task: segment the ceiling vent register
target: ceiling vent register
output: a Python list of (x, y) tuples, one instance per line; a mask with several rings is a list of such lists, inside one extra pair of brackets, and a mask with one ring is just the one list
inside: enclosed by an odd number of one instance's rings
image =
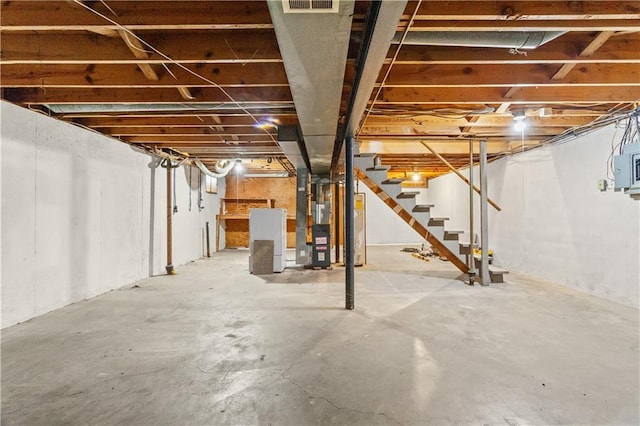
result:
[(284, 13), (338, 13), (339, 0), (282, 0), (284, 11)]

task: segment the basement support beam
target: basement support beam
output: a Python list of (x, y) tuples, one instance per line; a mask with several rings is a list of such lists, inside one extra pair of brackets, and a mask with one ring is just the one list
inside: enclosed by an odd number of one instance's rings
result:
[(353, 148), (355, 143), (354, 138), (351, 136), (345, 139), (345, 184), (344, 195), (345, 199), (344, 203), (345, 219), (344, 230), (345, 228), (345, 309), (352, 310), (355, 308), (354, 282), (355, 279), (354, 272), (354, 197), (354, 163)]
[(334, 207), (334, 221), (335, 225), (334, 229), (335, 251), (335, 262), (340, 264), (340, 248), (341, 244), (340, 223), (341, 219), (340, 216), (340, 185), (339, 181), (335, 181), (334, 198), (335, 202)]
[(488, 265), (488, 253), (489, 247), (488, 232), (487, 181), (487, 175), (486, 171), (487, 163), (487, 148), (486, 141), (480, 141), (480, 174), (481, 198), (480, 207), (481, 213), (480, 217), (481, 235), (481, 282), (484, 287), (490, 284), (490, 277)]
[(296, 178), (297, 182), (296, 187), (296, 264), (303, 265), (307, 265), (310, 259), (307, 244), (307, 204), (308, 182), (308, 170), (305, 168), (298, 168), (296, 171)]
[(171, 160), (166, 160), (166, 183), (167, 203), (166, 207), (167, 219), (167, 264), (165, 268), (168, 275), (175, 275), (176, 273), (172, 261), (172, 218), (173, 214), (172, 191), (172, 183), (173, 165)]
[(476, 278), (475, 264), (474, 251), (473, 253), (474, 245), (474, 205), (473, 170), (473, 140), (469, 140), (469, 145), (469, 244), (468, 265), (469, 269), (468, 273), (469, 279), (469, 285), (473, 285)]

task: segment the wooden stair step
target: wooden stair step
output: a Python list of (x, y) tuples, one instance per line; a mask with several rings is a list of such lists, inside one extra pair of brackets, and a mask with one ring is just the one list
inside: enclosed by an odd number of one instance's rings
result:
[(494, 283), (504, 283), (504, 279), (503, 275), (509, 273), (509, 271), (501, 268), (496, 267), (492, 265), (489, 265), (489, 277), (491, 282)]
[(458, 240), (460, 234), (461, 234), (465, 231), (453, 231), (445, 230), (445, 232), (444, 236), (445, 240)]
[(365, 170), (367, 171), (387, 171), (391, 168), (388, 166), (376, 166), (374, 167), (370, 167)]
[(404, 181), (402, 179), (394, 178), (390, 178), (392, 179), (387, 179), (381, 182), (381, 184), (388, 185), (400, 184)]
[(489, 267), (489, 271), (490, 273), (501, 274), (507, 274), (510, 272), (507, 270), (490, 264)]
[(396, 198), (402, 199), (415, 198), (418, 194), (419, 196), (419, 192), (415, 192), (412, 191), (408, 192), (403, 192), (399, 194)]
[(354, 156), (356, 157), (374, 157), (378, 154), (374, 153), (366, 152), (368, 153), (361, 153)]
[(432, 217), (434, 218), (430, 218), (430, 222), (443, 222), (449, 220), (449, 218), (443, 217)]
[(467, 242), (459, 242), (459, 253), (462, 254), (467, 255), (471, 253), (471, 251), (470, 244)]
[(434, 207), (434, 205), (430, 204), (417, 204), (412, 210), (412, 212), (430, 212), (430, 208)]

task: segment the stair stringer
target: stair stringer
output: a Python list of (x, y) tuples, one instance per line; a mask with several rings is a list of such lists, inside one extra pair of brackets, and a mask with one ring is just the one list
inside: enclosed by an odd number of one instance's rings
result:
[(463, 273), (468, 273), (468, 266), (442, 242), (428, 231), (428, 229), (412, 216), (413, 215), (402, 207), (395, 199), (391, 197), (381, 188), (363, 171), (357, 167), (354, 167), (354, 172), (358, 179), (366, 184), (368, 188), (372, 191), (387, 205), (402, 219), (430, 244), (437, 249), (439, 253), (456, 266)]

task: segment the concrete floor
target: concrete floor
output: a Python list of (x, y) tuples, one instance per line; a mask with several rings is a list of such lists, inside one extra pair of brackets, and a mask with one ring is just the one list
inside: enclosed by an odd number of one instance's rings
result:
[(423, 262), (390, 246), (369, 248), (369, 266), (357, 269), (356, 311), (343, 311), (343, 267), (328, 271), (290, 270), (262, 278), (247, 274), (247, 251), (226, 251), (177, 269), (179, 276), (157, 277), (53, 312), (2, 331), (2, 425), (113, 424), (150, 425), (272, 424), (277, 425), (338, 424), (510, 425), (529, 424), (640, 424), (639, 310), (511, 273), (506, 284), (469, 287), (461, 283), (451, 265), (437, 260)]

